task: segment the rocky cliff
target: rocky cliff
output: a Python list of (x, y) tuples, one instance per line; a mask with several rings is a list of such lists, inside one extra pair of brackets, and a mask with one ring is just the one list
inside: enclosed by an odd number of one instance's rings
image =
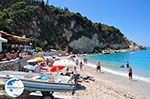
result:
[(116, 50), (127, 49), (131, 49), (133, 50), (142, 48), (142, 47), (133, 42), (128, 40), (120, 31), (120, 30), (114, 27), (99, 23), (94, 23), (86, 17), (83, 16), (79, 13), (75, 13), (71, 12), (66, 8), (58, 8), (51, 5), (50, 6), (43, 4), (45, 3), (41, 0), (1, 0), (0, 3), (0, 30), (17, 35), (21, 35), (19, 36), (25, 35), (29, 38), (34, 39), (34, 42), (36, 42), (36, 46), (42, 47), (44, 49), (52, 48), (63, 49), (67, 47), (70, 51), (84, 53), (102, 52), (104, 50)]

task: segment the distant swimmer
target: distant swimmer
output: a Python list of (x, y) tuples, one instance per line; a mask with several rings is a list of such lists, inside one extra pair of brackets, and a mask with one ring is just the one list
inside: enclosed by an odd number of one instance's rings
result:
[(132, 55), (133, 55), (136, 53), (134, 52), (129, 53)]
[(124, 68), (125, 67), (123, 63), (120, 67), (120, 68)]

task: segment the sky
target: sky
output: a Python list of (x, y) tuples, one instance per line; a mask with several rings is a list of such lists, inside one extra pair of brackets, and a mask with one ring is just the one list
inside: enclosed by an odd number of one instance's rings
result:
[(150, 23), (150, 8), (149, 3), (150, 5), (150, 0), (49, 0), (49, 4), (51, 4), (55, 6), (63, 8), (66, 7), (72, 12), (77, 12), (81, 13), (82, 16), (86, 16), (89, 19), (94, 22), (98, 22), (114, 26), (120, 29), (120, 30), (128, 39), (133, 41), (137, 43), (138, 44), (145, 46), (150, 46)]

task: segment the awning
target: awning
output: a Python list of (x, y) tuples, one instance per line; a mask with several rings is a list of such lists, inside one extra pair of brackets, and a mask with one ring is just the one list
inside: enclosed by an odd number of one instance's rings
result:
[(7, 42), (7, 39), (1, 38), (0, 36), (0, 42)]
[(8, 42), (16, 44), (23, 44), (21, 43), (25, 44), (30, 42), (30, 39), (28, 38), (18, 36), (6, 33), (7, 32), (0, 31), (1, 36), (6, 39), (8, 40)]

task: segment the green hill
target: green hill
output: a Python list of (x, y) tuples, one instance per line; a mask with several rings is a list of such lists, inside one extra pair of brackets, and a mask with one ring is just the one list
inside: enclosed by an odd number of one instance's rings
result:
[(24, 35), (29, 38), (34, 39), (37, 45), (35, 45), (41, 47), (44, 49), (52, 48), (63, 49), (67, 47), (68, 47), (70, 51), (83, 53), (87, 52), (89, 53), (96, 52), (100, 52), (103, 50), (114, 50), (125, 49), (129, 49), (133, 50), (142, 48), (133, 42), (128, 40), (120, 31), (120, 30), (116, 28), (113, 26), (109, 26), (105, 24), (98, 23), (94, 23), (86, 17), (83, 16), (79, 13), (74, 13), (69, 11), (68, 8), (58, 8), (51, 5), (45, 5), (43, 1), (41, 0), (1, 0), (0, 3), (0, 30), (17, 35), (21, 36)]

